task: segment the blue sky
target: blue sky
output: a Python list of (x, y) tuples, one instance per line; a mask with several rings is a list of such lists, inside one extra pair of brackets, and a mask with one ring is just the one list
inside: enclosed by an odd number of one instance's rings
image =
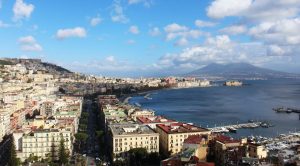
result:
[(188, 0), (92, 0), (88, 1), (80, 0), (71, 1), (67, 0), (45, 0), (41, 1), (27, 0), (0, 0), (0, 57), (41, 58), (45, 61), (56, 63), (74, 71), (100, 75), (119, 76), (132, 76), (182, 73), (194, 70), (214, 62), (218, 63), (247, 62), (259, 66), (291, 72), (300, 72), (299, 55), (300, 36), (298, 30), (300, 26), (299, 12), (300, 0)]

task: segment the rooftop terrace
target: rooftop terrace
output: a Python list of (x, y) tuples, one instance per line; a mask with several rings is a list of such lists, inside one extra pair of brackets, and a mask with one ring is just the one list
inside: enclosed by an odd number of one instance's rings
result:
[(123, 125), (111, 125), (109, 126), (113, 135), (115, 136), (120, 135), (129, 135), (146, 134), (152, 134), (156, 132), (146, 125), (132, 124), (125, 124)]

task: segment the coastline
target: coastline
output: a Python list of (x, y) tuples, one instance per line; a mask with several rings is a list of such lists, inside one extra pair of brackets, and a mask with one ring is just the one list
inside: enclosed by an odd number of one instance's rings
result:
[(131, 94), (127, 94), (120, 97), (119, 96), (119, 100), (123, 102), (124, 103), (128, 103), (131, 98), (137, 96), (145, 96), (158, 91), (165, 90), (176, 90), (185, 89), (202, 88), (208, 88), (213, 87), (218, 85), (211, 85), (209, 86), (203, 86), (187, 87), (168, 87), (160, 88), (153, 90), (147, 90), (139, 92), (136, 92)]

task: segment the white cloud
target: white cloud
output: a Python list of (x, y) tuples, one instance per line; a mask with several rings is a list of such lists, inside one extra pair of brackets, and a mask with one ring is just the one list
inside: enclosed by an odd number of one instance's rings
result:
[(300, 11), (300, 1), (298, 0), (225, 0), (213, 0), (211, 4), (207, 8), (207, 16), (214, 18), (222, 18), (230, 16), (237, 17), (242, 24), (229, 26), (219, 30), (219, 32), (232, 35), (244, 34), (250, 37), (254, 41), (260, 42), (264, 45), (267, 55), (274, 55), (278, 56), (282, 55), (298, 55), (300, 51), (298, 47), (300, 43), (300, 36), (299, 31), (300, 23), (300, 19), (299, 15)]
[(131, 45), (136, 43), (136, 41), (131, 39), (129, 40), (127, 40), (127, 44)]
[(102, 18), (101, 20), (100, 16), (96, 16), (98, 17), (91, 18), (90, 23), (91, 26), (96, 26), (102, 22)]
[(216, 18), (222, 18), (228, 16), (234, 16), (246, 10), (250, 7), (252, 0), (214, 0), (211, 4), (207, 9), (207, 14), (209, 17)]
[(269, 46), (267, 52), (268, 50), (268, 55), (276, 55), (274, 56), (278, 55), (281, 56), (285, 54), (285, 50), (280, 47), (281, 46), (275, 45), (271, 45)]
[(132, 26), (130, 26), (129, 31), (130, 33), (135, 34), (139, 34), (140, 32), (138, 27), (134, 25)]
[(167, 25), (164, 29), (167, 33), (171, 33), (181, 31), (185, 31), (189, 29), (185, 26), (182, 26), (176, 23), (174, 23)]
[(120, 3), (119, 1), (114, 1), (113, 6), (111, 13), (111, 20), (114, 22), (126, 23), (129, 22), (129, 18), (127, 18), (127, 17), (124, 13), (123, 8)]
[(299, 32), (300, 22), (300, 18), (295, 18), (293, 19), (287, 19), (279, 20), (275, 22), (264, 22), (258, 25), (253, 27), (249, 30), (249, 34), (255, 39), (257, 39), (265, 42), (266, 43), (274, 44), (289, 45), (293, 45), (300, 44), (300, 36)]
[(242, 13), (243, 16), (247, 19), (255, 22), (260, 21), (276, 21), (281, 19), (290, 18), (297, 16), (300, 10), (300, 4), (299, 0), (275, 0), (277, 1), (271, 0), (254, 0), (256, 1), (252, 1), (252, 3), (249, 9)]
[(201, 28), (202, 27), (212, 27), (216, 25), (216, 23), (214, 22), (205, 21), (201, 20), (196, 20), (195, 23), (196, 26)]
[(42, 51), (43, 49), (41, 45), (37, 43), (36, 39), (32, 36), (26, 36), (24, 37), (20, 37), (18, 40), (18, 42), (20, 45), (21, 50), (26, 51)]
[(6, 28), (12, 26), (10, 24), (4, 23), (4, 22), (0, 20), (0, 28)]
[(77, 37), (81, 38), (86, 37), (86, 33), (87, 34), (85, 29), (81, 27), (74, 27), (76, 28), (64, 29), (59, 29), (56, 34), (56, 38), (61, 39), (69, 38), (72, 37)]
[(128, 74), (128, 71), (132, 71), (136, 69), (137, 69), (136, 65), (133, 65), (124, 60), (117, 59), (115, 56), (108, 56), (100, 60), (92, 60), (86, 63), (76, 61), (70, 64), (68, 64), (64, 65), (71, 69), (77, 71), (82, 71), (90, 73), (96, 73), (98, 74), (103, 73), (111, 74), (111, 72), (121, 73), (124, 72)]
[(32, 36), (26, 36), (24, 37), (20, 37), (18, 40), (19, 43), (24, 44), (31, 44), (36, 43), (36, 41), (34, 37)]
[(158, 27), (154, 27), (149, 30), (149, 34), (152, 36), (159, 36), (161, 33)]
[(250, 20), (254, 22), (263, 21), (275, 21), (281, 19), (287, 18), (291, 18), (297, 16), (300, 10), (300, 4), (299, 0), (214, 0), (207, 9), (207, 16), (214, 18), (222, 18), (230, 16), (242, 17), (243, 19)]
[(181, 38), (175, 42), (175, 46), (184, 46), (188, 45), (189, 42), (188, 41), (186, 38), (183, 37)]
[(42, 51), (43, 50), (41, 46), (39, 44), (35, 43), (27, 45), (22, 45), (21, 48), (21, 50), (26, 51)]
[(271, 61), (275, 61), (278, 59), (277, 57), (267, 56), (267, 47), (261, 43), (252, 42), (244, 43), (238, 43), (231, 40), (229, 36), (223, 35), (219, 35), (221, 36), (208, 37), (204, 44), (196, 46), (183, 49), (180, 53), (174, 54), (167, 54), (161, 57), (159, 61), (153, 65), (155, 67), (159, 69), (173, 69), (179, 71), (190, 71), (205, 65), (212, 63), (225, 63), (246, 62), (257, 65), (262, 65), (266, 64)]
[(146, 7), (148, 7), (152, 6), (153, 3), (152, 0), (128, 0), (128, 4), (131, 5), (142, 3), (144, 3), (142, 4)]
[(176, 46), (183, 46), (188, 45), (189, 41), (190, 40), (194, 39), (198, 39), (201, 36), (206, 34), (199, 30), (197, 30), (189, 29), (188, 27), (174, 23), (172, 24), (170, 24), (164, 27), (164, 31), (166, 32), (166, 39), (167, 41), (178, 40), (173, 44)]
[(247, 27), (243, 25), (234, 25), (232, 26), (226, 27), (220, 30), (221, 34), (222, 33), (233, 35), (236, 35), (241, 34), (247, 32)]
[(34, 5), (32, 4), (27, 4), (22, 0), (16, 0), (16, 1), (13, 7), (14, 19), (15, 21), (25, 18), (29, 18), (31, 15), (34, 9)]
[(224, 48), (224, 49), (232, 47), (231, 46), (231, 44), (233, 44), (230, 38), (228, 37), (230, 36), (224, 35), (218, 35), (220, 36), (213, 37), (209, 37), (207, 38), (205, 43), (209, 45), (212, 45), (216, 47), (217, 48)]
[(113, 56), (109, 56), (105, 58), (105, 60), (111, 63), (114, 63), (115, 61), (115, 57)]
[(136, 4), (142, 2), (144, 0), (128, 0), (128, 4)]

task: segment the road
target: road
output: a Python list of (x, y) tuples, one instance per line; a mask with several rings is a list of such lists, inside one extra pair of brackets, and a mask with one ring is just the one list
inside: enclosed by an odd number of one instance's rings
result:
[(0, 147), (0, 165), (6, 165), (8, 161), (7, 155), (9, 152), (10, 145), (11, 143), (11, 138), (13, 137), (7, 137), (1, 142)]
[(88, 102), (87, 109), (87, 111), (89, 114), (87, 129), (88, 136), (89, 136), (87, 140), (87, 164), (88, 166), (92, 165), (96, 165), (95, 160), (96, 155), (97, 151), (95, 148), (97, 142), (95, 132), (96, 128), (96, 124), (97, 118), (95, 114), (92, 109), (92, 102)]

